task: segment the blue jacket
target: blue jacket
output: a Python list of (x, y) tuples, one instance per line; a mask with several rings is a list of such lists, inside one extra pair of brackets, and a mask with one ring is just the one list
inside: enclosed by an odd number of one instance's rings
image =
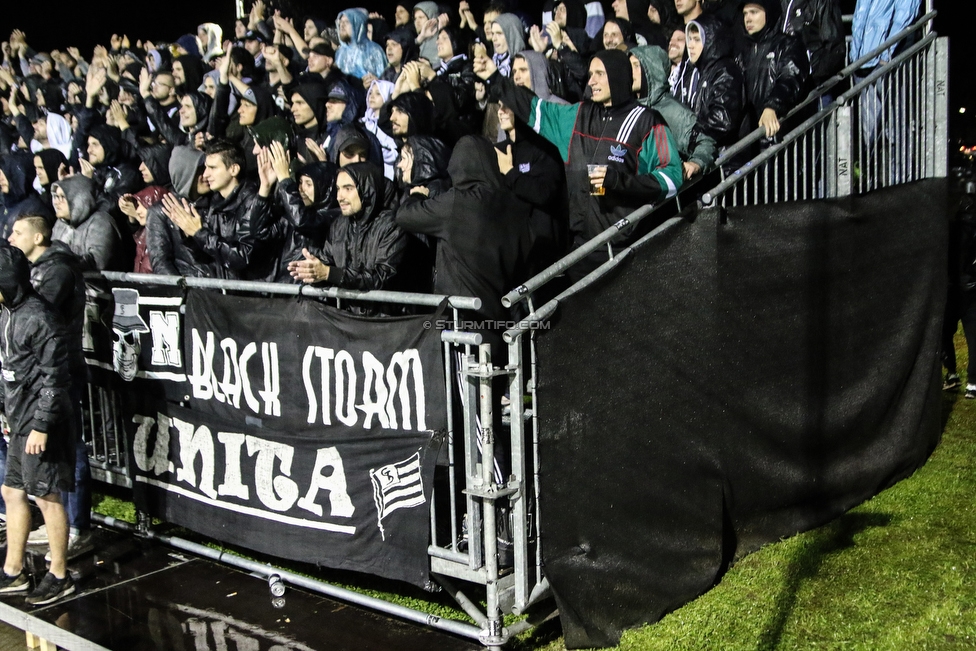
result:
[(361, 78), (370, 73), (377, 77), (382, 75), (388, 64), (384, 49), (379, 45), (371, 41), (367, 36), (367, 27), (368, 13), (362, 8), (352, 8), (340, 12), (336, 22), (337, 29), (342, 16), (346, 16), (351, 25), (351, 38), (349, 42), (343, 42), (336, 52), (335, 63), (343, 72), (354, 77)]
[[(854, 62), (909, 26), (918, 14), (921, 0), (858, 0), (853, 17), (852, 36), (853, 40), (850, 52), (850, 61)], [(863, 67), (870, 68), (889, 61), (892, 57), (895, 48), (891, 47), (878, 56), (866, 63)]]

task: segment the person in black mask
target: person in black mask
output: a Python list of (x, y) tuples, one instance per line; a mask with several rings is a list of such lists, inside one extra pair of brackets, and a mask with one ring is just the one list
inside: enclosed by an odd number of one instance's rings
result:
[[(567, 215), (565, 171), (557, 148), (518, 120), (509, 108), (502, 104), (498, 108), (499, 125), (506, 138), (495, 145), (499, 170), (504, 178), (505, 185), (519, 198), (553, 217)], [(540, 253), (532, 258), (532, 271), (541, 270), (555, 260), (565, 250), (567, 225), (565, 220), (552, 219), (550, 227), (539, 234), (536, 249)]]
[[(591, 99), (573, 105), (562, 105), (540, 99), (527, 89), (517, 87), (509, 80), (497, 74), (489, 58), (481, 57), (475, 62), (475, 72), (488, 82), (492, 96), (511, 108), (515, 115), (556, 146), (566, 164), (566, 175), (569, 194), (569, 226), (575, 247), (580, 246), (641, 206), (675, 196), (683, 181), (680, 156), (672, 134), (658, 113), (638, 105), (634, 99), (632, 69), (627, 53), (605, 49), (593, 56), (589, 66)], [(606, 258), (604, 254), (590, 260), (589, 265), (576, 265), (573, 274), (580, 273)], [(637, 233), (623, 234), (615, 241), (615, 245), (626, 245), (637, 239)]]

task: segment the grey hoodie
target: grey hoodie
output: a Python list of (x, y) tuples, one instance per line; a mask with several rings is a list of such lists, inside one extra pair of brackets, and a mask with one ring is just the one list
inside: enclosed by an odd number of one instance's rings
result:
[(173, 190), (179, 197), (189, 199), (190, 194), (194, 187), (198, 170), (203, 166), (204, 154), (198, 150), (188, 146), (180, 146), (174, 148), (170, 156), (169, 169)]
[[(420, 57), (429, 61), (431, 65), (435, 70), (440, 66), (441, 60), (437, 55), (436, 37), (432, 37), (420, 43), (419, 50)], [(437, 3), (425, 0), (414, 5), (413, 9), (422, 11), (428, 20), (438, 18), (439, 13)]]
[(52, 184), (52, 187), (60, 187), (66, 198), (69, 208), (69, 220), (58, 219), (53, 228), (52, 239), (66, 244), (71, 251), (80, 258), (86, 270), (122, 270), (122, 265), (119, 259), (122, 252), (121, 236), (113, 218), (108, 213), (96, 211), (97, 186), (93, 180), (81, 175), (75, 175)]

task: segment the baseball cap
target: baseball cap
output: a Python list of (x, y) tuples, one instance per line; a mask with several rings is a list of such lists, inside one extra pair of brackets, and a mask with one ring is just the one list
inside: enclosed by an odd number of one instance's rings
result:
[(335, 49), (327, 42), (323, 41), (317, 43), (312, 47), (308, 49), (306, 53), (315, 53), (319, 55), (331, 57), (335, 57)]
[(349, 98), (345, 88), (339, 84), (334, 84), (329, 90), (327, 97), (330, 100), (337, 100), (348, 103)]
[(266, 37), (260, 31), (254, 30), (248, 30), (245, 35), (243, 40), (256, 40), (262, 43), (266, 43)]

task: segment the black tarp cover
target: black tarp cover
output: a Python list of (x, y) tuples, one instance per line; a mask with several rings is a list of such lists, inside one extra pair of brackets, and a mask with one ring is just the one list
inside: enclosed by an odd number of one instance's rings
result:
[(654, 621), (711, 588), (732, 561), (762, 545), (827, 522), (913, 472), (929, 455), (940, 437), (939, 336), (946, 290), (946, 183), (936, 179), (847, 199), (701, 211), (637, 252), (612, 276), (562, 303), (551, 329), (539, 333), (542, 527), (545, 568), (559, 607), (568, 648), (615, 645), (624, 629)]

